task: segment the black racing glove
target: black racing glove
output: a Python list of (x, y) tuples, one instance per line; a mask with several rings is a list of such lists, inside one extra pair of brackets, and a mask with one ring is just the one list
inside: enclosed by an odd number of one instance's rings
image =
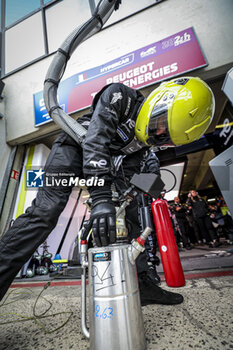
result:
[(94, 240), (97, 246), (106, 246), (115, 242), (116, 240), (116, 212), (115, 207), (112, 201), (111, 181), (105, 181), (105, 185), (102, 187), (91, 187), (88, 189), (92, 200), (92, 205), (90, 218), (85, 225), (86, 228), (84, 232), (84, 235), (92, 229)]
[(91, 215), (88, 221), (85, 226), (85, 232), (89, 232), (91, 228), (95, 242), (98, 246), (106, 246), (115, 242), (116, 240), (116, 212), (115, 207), (112, 202), (108, 200), (102, 199), (94, 204), (91, 211)]

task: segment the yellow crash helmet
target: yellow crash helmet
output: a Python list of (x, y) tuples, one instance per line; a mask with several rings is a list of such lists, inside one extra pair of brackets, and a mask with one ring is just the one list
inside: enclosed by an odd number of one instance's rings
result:
[(172, 145), (181, 145), (189, 143), (199, 139), (207, 129), (211, 122), (214, 114), (215, 106), (214, 96), (211, 90), (207, 84), (199, 78), (193, 77), (182, 77), (163, 83), (148, 96), (142, 105), (137, 118), (135, 126), (135, 135), (139, 140), (148, 145), (155, 145), (159, 146)]

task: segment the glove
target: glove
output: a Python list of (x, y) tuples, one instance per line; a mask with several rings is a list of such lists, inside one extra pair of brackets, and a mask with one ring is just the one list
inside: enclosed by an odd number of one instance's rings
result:
[(111, 203), (113, 202), (101, 200), (94, 205), (91, 211), (91, 215), (89, 220), (85, 228), (85, 232), (89, 232), (92, 227), (92, 232), (94, 237), (95, 243), (99, 246), (106, 246), (115, 242), (116, 240), (116, 213), (115, 206)]
[(149, 173), (153, 173), (157, 175), (160, 175), (160, 164), (159, 160), (156, 155), (155, 153), (150, 150), (149, 153), (146, 158), (144, 162), (143, 172)]

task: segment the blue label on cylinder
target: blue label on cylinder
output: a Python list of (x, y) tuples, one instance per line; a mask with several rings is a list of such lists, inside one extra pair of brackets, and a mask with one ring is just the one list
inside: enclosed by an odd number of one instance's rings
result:
[(93, 255), (93, 260), (94, 262), (101, 261), (110, 261), (111, 259), (111, 252), (99, 252), (101, 253), (97, 253)]

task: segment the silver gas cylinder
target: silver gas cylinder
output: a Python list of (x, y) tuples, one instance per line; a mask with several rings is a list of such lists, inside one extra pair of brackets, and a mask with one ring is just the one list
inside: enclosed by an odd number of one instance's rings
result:
[(143, 350), (146, 348), (145, 343), (143, 319), (142, 315), (135, 264), (130, 261), (128, 255), (129, 246), (126, 243), (122, 245), (88, 249), (89, 273), (89, 296), (90, 350), (106, 349), (117, 350)]
[[(141, 307), (135, 261), (140, 252), (144, 250), (143, 245), (151, 231), (150, 227), (146, 229), (141, 236), (130, 244), (115, 244), (105, 247), (99, 247), (88, 249), (88, 261), (85, 262), (85, 243), (82, 245), (84, 274), (82, 278), (82, 329), (85, 336), (90, 339), (90, 350), (101, 350), (105, 349), (114, 350), (146, 350), (146, 345), (143, 318)], [(88, 316), (89, 322), (89, 330), (87, 329), (85, 312), (86, 308), (85, 273), (85, 266), (88, 267), (89, 308)]]

